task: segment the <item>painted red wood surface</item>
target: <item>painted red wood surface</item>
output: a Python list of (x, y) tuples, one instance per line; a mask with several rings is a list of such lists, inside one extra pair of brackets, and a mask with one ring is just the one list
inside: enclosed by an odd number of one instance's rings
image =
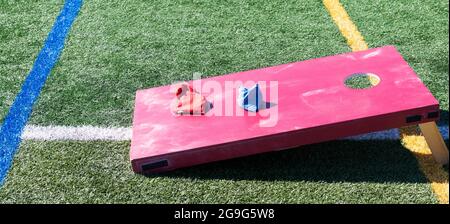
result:
[[(268, 119), (260, 114), (253, 116), (176, 116), (171, 113), (170, 106), (175, 94), (169, 92), (170, 86), (164, 86), (136, 91), (130, 158), (134, 172), (158, 172), (210, 162), (289, 148), (375, 131), (405, 126), (408, 117), (421, 116), (421, 120), (408, 123), (415, 124), (434, 120), (438, 118), (428, 116), (439, 110), (438, 102), (419, 78), (393, 46), (387, 46), (370, 50), (332, 56), (209, 78), (201, 81), (216, 80), (225, 90), (225, 81), (277, 81), (262, 88), (268, 102), (270, 93), (278, 87), (278, 101), (264, 113), (278, 113), (277, 123), (272, 127), (261, 127), (261, 123)], [(352, 89), (345, 86), (344, 82), (347, 77), (356, 73), (374, 73), (382, 80), (377, 86), (367, 89)], [(226, 98), (231, 101), (236, 110), (243, 110), (236, 106), (236, 88), (233, 92), (205, 93), (216, 109), (224, 110)]]

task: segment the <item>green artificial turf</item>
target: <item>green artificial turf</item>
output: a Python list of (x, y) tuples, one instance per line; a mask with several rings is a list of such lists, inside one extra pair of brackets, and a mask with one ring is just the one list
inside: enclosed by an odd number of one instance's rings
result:
[[(211, 76), (346, 52), (350, 49), (320, 1), (199, 1), (117, 1), (93, 0), (86, 1), (69, 34), (62, 56), (54, 69), (32, 114), (31, 123), (38, 125), (76, 125), (131, 126), (135, 90), (171, 83), (176, 80), (188, 80), (196, 72)], [(273, 153), (214, 163), (146, 177), (131, 172), (129, 157), (129, 142), (54, 142), (25, 140), (22, 144), (4, 184), (0, 189), (0, 203), (64, 203), (68, 202), (123, 203), (239, 203), (438, 203), (429, 184), (419, 169), (416, 159), (396, 141), (334, 141)], [(382, 1), (375, 3), (364, 1), (343, 1), (344, 6), (371, 47), (394, 44), (442, 104), (442, 124), (448, 124), (448, 3), (443, 1)], [(14, 84), (4, 84), (13, 98), (23, 78), (17, 73), (9, 78), (19, 80)], [(28, 46), (23, 44), (9, 51), (30, 51)], [(46, 35), (44, 31), (40, 44), (35, 50), (36, 55)], [(1, 60), (11, 53), (1, 53)], [(31, 68), (32, 59), (25, 71)], [(57, 6), (51, 22), (57, 14)]]
[(365, 141), (361, 142), (343, 141), (336, 141), (302, 147), (295, 149), (219, 162), (180, 170), (163, 174), (147, 176), (136, 175), (131, 170), (128, 155), (129, 142), (51, 142), (25, 141), (16, 157), (15, 163), (0, 193), (0, 201), (4, 203), (433, 203), (437, 202), (426, 180), (420, 172), (414, 156), (404, 149), (398, 141)]
[(347, 87), (354, 89), (365, 89), (370, 88), (376, 86), (376, 84), (373, 84), (371, 80), (379, 82), (379, 78), (369, 73), (362, 73), (360, 74), (356, 74), (352, 75), (345, 80), (345, 82), (344, 82)]
[(14, 1), (6, 0), (8, 1), (0, 1), (0, 125), (4, 117), (7, 113), (21, 87), (23, 81), (30, 70), (39, 52), (43, 45), (48, 33), (51, 29), (53, 23), (56, 18), (63, 3), (62, 0), (15, 1)]
[(257, 1), (212, 1), (208, 0), (194, 1), (187, 0), (171, 1), (164, 0), (143, 2), (118, 0), (112, 1), (93, 0), (86, 1), (76, 21), (73, 26), (61, 59), (53, 71), (43, 91), (32, 115), (31, 123), (38, 124), (79, 125), (84, 124), (108, 126), (131, 126), (135, 90), (173, 83), (177, 80), (190, 80), (195, 71), (207, 76), (218, 75), (346, 52), (349, 50), (321, 2), (311, 1), (300, 3), (296, 1)]

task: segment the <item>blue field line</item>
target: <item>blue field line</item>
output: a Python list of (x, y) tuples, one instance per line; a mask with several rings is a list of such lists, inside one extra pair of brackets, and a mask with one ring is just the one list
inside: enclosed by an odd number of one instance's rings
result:
[(5, 118), (0, 130), (0, 185), (1, 187), (9, 169), (11, 166), (13, 158), (21, 141), (21, 134), (31, 114), (33, 105), (38, 98), (47, 78), (58, 59), (64, 46), (65, 39), (83, 3), (82, 0), (66, 0), (66, 1), (51, 30), (47, 37), (43, 47), (38, 55), (30, 72), (26, 78), (19, 93), (16, 97)]

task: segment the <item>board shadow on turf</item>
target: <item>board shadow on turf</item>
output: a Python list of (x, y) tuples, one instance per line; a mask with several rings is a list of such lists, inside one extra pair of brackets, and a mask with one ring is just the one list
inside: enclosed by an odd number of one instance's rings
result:
[(448, 110), (440, 110), (440, 118), (438, 122), (437, 121), (438, 126), (448, 126), (449, 124), (449, 114)]
[[(159, 176), (176, 177), (185, 177), (203, 179), (261, 180), (317, 181), (334, 182), (394, 182), (423, 183), (427, 182), (420, 170), (416, 157), (428, 161), (434, 160), (431, 155), (419, 154), (414, 155), (402, 146), (400, 140), (343, 141), (341, 140), (309, 145), (283, 151), (275, 152), (216, 162), (177, 170), (165, 173), (145, 175), (149, 177)], [(448, 110), (440, 110), (441, 119), (437, 122), (439, 126), (448, 126)], [(448, 165), (443, 168), (448, 174)], [(449, 147), (449, 139), (444, 141)], [(431, 180), (438, 183), (444, 180)]]
[[(414, 155), (403, 147), (399, 140), (343, 141), (341, 140), (309, 145), (283, 151), (275, 152), (216, 162), (177, 170), (165, 173), (145, 175), (149, 177), (159, 176), (172, 177), (183, 177), (203, 179), (259, 180), (306, 181), (345, 182), (375, 182), (379, 183), (390, 182), (419, 183), (427, 183), (426, 179), (420, 170), (416, 157), (427, 161), (431, 159), (431, 155), (418, 154)], [(436, 123), (440, 126), (448, 126), (448, 110), (440, 110), (440, 120)], [(443, 181), (442, 179), (430, 180), (439, 183)], [(448, 173), (448, 164), (443, 168)], [(449, 139), (444, 141), (449, 147)]]
[[(440, 110), (440, 120), (437, 122), (438, 126), (449, 126), (449, 121), (448, 123), (449, 118), (449, 114), (448, 110)], [(448, 173), (449, 173), (449, 164), (443, 166), (444, 169), (442, 169)], [(449, 139), (445, 139), (444, 141), (445, 141), (447, 148), (449, 148)], [(447, 67), (448, 69), (448, 66)]]
[(177, 178), (181, 177), (201, 179), (253, 180), (272, 181), (288, 181), (333, 182), (367, 182), (384, 183), (388, 182), (401, 183), (427, 183), (426, 179), (420, 170), (415, 156), (403, 147), (399, 141), (354, 141), (342, 140), (304, 146), (294, 149), (251, 156), (191, 167), (165, 173), (145, 175), (149, 177), (163, 176)]

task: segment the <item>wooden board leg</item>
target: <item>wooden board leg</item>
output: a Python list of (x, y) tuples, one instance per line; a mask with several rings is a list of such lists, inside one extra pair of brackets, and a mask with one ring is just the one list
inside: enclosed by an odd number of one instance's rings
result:
[(424, 136), (427, 143), (432, 153), (433, 158), (439, 163), (439, 164), (444, 165), (449, 163), (449, 153), (446, 145), (443, 139), (435, 122), (426, 122), (428, 123), (419, 124), (421, 131)]

